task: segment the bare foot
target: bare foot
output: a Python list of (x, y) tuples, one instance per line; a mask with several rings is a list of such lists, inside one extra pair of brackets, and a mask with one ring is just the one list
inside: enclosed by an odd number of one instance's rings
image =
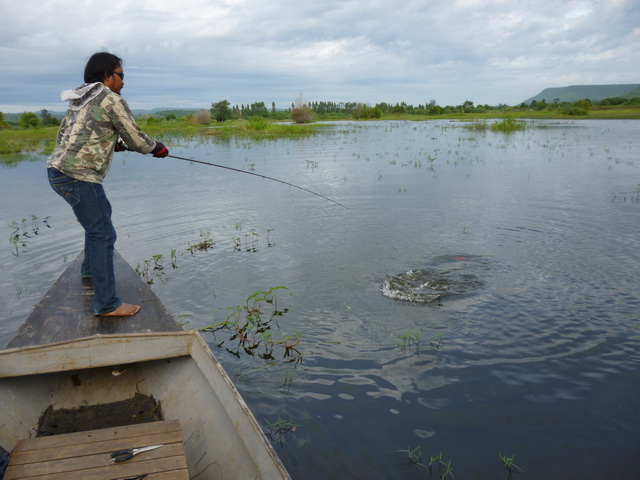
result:
[(124, 303), (119, 306), (119, 307), (112, 311), (107, 313), (101, 314), (97, 315), (103, 317), (108, 316), (132, 316), (136, 314), (140, 310), (140, 306)]

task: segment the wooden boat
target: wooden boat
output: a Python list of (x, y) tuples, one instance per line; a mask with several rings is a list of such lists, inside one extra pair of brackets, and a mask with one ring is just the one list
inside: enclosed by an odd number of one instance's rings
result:
[[(49, 471), (42, 478), (134, 478), (123, 469), (145, 466), (146, 480), (187, 478), (196, 479), (290, 479), (289, 475), (246, 404), (198, 332), (183, 331), (147, 286), (118, 254), (116, 261), (119, 290), (126, 286), (127, 299), (142, 303), (142, 311), (133, 317), (106, 320), (96, 318), (91, 311), (90, 286), (80, 279), (78, 259), (67, 269), (0, 355), (0, 447), (13, 452), (6, 475), (8, 479), (25, 477), (13, 476), (14, 461), (37, 453), (16, 452), (16, 445), (33, 445), (54, 434), (56, 439), (78, 437), (80, 446), (40, 449), (59, 463), (77, 462), (80, 456), (94, 462), (85, 473), (59, 474)], [(113, 439), (97, 441), (100, 432), (150, 428), (164, 423), (175, 420), (181, 435), (175, 447), (184, 448), (185, 478), (166, 471), (163, 463), (174, 451), (167, 446), (115, 465), (107, 461), (116, 444)], [(101, 451), (80, 454), (78, 448), (87, 448), (89, 439), (100, 442)], [(119, 448), (142, 446), (119, 443)], [(33, 461), (42, 469), (44, 459)]]

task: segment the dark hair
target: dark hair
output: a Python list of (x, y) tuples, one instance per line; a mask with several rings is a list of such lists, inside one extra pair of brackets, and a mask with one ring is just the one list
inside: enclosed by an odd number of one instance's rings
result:
[(115, 55), (107, 52), (100, 52), (93, 54), (87, 62), (84, 73), (84, 82), (89, 83), (102, 82), (106, 76), (112, 75), (116, 68), (123, 63), (122, 59)]

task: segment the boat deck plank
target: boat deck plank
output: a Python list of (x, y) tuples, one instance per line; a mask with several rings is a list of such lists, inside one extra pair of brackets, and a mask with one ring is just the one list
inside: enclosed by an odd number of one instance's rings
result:
[[(8, 469), (5, 474), (5, 480), (19, 479), (23, 478), (52, 480), (74, 478), (82, 478), (86, 480), (99, 480), (129, 478), (139, 475), (147, 475), (149, 479), (166, 478), (176, 480), (189, 478), (179, 422), (175, 420), (72, 433), (18, 441), (11, 455)], [(142, 447), (150, 445), (162, 445), (162, 447), (142, 453), (125, 462), (111, 463), (111, 452), (122, 449)]]
[(129, 303), (141, 305), (141, 310), (136, 315), (128, 317), (96, 317), (93, 311), (93, 287), (90, 279), (82, 279), (80, 272), (82, 254), (72, 262), (41, 300), (7, 346), (13, 348), (59, 342), (99, 334), (141, 333), (148, 332), (181, 331), (181, 327), (151, 289), (116, 250), (114, 261), (118, 295)]

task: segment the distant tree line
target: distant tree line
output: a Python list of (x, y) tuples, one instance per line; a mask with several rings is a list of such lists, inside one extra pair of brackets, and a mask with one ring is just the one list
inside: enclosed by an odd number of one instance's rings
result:
[(473, 113), (486, 113), (528, 109), (536, 111), (548, 110), (565, 115), (587, 115), (592, 106), (613, 106), (636, 105), (640, 104), (640, 98), (623, 98), (613, 97), (597, 102), (585, 99), (574, 102), (561, 102), (557, 99), (551, 103), (544, 101), (533, 101), (529, 104), (525, 103), (515, 107), (504, 104), (493, 106), (486, 104), (475, 105), (472, 101), (468, 100), (458, 105), (439, 106), (434, 100), (415, 106), (404, 102), (393, 104), (384, 102), (373, 105), (357, 102), (347, 102), (315, 101), (303, 104), (299, 99), (286, 110), (276, 110), (274, 102), (270, 110), (263, 102), (232, 106), (226, 99), (212, 104), (211, 115), (218, 122), (235, 119), (248, 118), (255, 116), (278, 119), (292, 118), (299, 109), (304, 105), (313, 116), (322, 119), (340, 118), (371, 119), (380, 118), (384, 115), (394, 114), (423, 115), (436, 116), (450, 114)]
[[(25, 112), (21, 114), (18, 119), (17, 125), (23, 128), (32, 128), (40, 126), (58, 126), (61, 122), (45, 109), (42, 109), (39, 116), (32, 112)], [(12, 124), (8, 122), (3, 113), (0, 111), (0, 128), (9, 128)]]
[(475, 106), (473, 102), (467, 101), (457, 106), (438, 106), (434, 99), (423, 105), (414, 106), (403, 102), (394, 104), (383, 102), (372, 106), (361, 102), (347, 102), (315, 101), (307, 103), (298, 98), (287, 110), (277, 110), (274, 101), (268, 109), (264, 102), (258, 102), (232, 106), (228, 100), (224, 100), (212, 103), (210, 111), (213, 118), (219, 122), (256, 116), (277, 119), (283, 119), (290, 118), (293, 113), (305, 107), (313, 116), (321, 118), (329, 118), (334, 117), (339, 118), (350, 117), (358, 119), (378, 118), (386, 114), (400, 114), (443, 115), (449, 113), (482, 113), (510, 109), (509, 105), (501, 104), (497, 106), (483, 105)]
[[(470, 99), (458, 105), (439, 106), (434, 99), (416, 106), (402, 102), (394, 104), (383, 102), (374, 105), (358, 102), (342, 102), (322, 101), (304, 102), (300, 96), (286, 109), (277, 109), (274, 101), (269, 108), (264, 102), (257, 102), (232, 106), (228, 100), (222, 100), (212, 104), (210, 109), (187, 113), (181, 112), (186, 120), (196, 124), (208, 124), (213, 120), (220, 122), (238, 119), (249, 119), (257, 117), (279, 120), (291, 119), (299, 123), (310, 122), (312, 118), (325, 119), (351, 118), (358, 119), (374, 119), (391, 114), (425, 115), (432, 116), (467, 113), (486, 113), (519, 110), (550, 111), (560, 114), (574, 116), (585, 116), (593, 106), (608, 107), (615, 107), (640, 105), (640, 98), (612, 97), (595, 102), (585, 99), (574, 102), (561, 102), (558, 98), (551, 102), (533, 100), (528, 104), (524, 102), (516, 107), (503, 104), (493, 106), (486, 104), (477, 106)], [(9, 128), (13, 126), (28, 128), (59, 125), (60, 120), (44, 109), (37, 115), (31, 111), (20, 114), (17, 121), (8, 121), (0, 111), (0, 128)], [(150, 123), (179, 118), (174, 112), (149, 116), (146, 121)]]

